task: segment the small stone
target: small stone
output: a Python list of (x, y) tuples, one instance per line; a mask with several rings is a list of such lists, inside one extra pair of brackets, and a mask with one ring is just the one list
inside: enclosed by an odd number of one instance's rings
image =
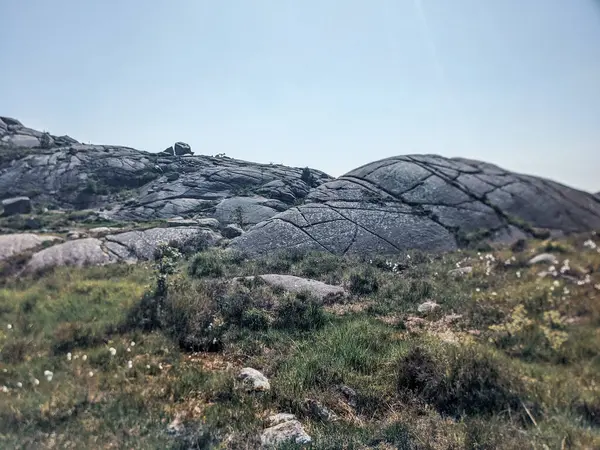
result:
[(541, 263), (558, 264), (558, 259), (553, 255), (549, 253), (543, 253), (538, 255), (537, 255), (530, 259), (527, 264), (529, 265), (533, 265)]
[(259, 371), (255, 369), (251, 368), (244, 368), (239, 372), (238, 378), (242, 380), (246, 386), (248, 390), (253, 391), (266, 391), (270, 390), (270, 385), (269, 381), (266, 376)]
[(167, 427), (167, 433), (172, 435), (176, 435), (180, 434), (184, 431), (185, 427), (183, 424), (179, 415), (177, 415)]
[(337, 421), (338, 417), (335, 413), (325, 406), (319, 402), (311, 399), (305, 400), (305, 404), (308, 409), (310, 414), (314, 417), (325, 422)]
[(268, 428), (264, 430), (261, 436), (261, 440), (262, 448), (273, 448), (285, 443), (306, 444), (310, 443), (312, 441), (311, 437), (307, 434), (302, 425), (298, 420), (291, 420)]
[(296, 420), (296, 416), (294, 414), (286, 413), (279, 413), (274, 415), (273, 415), (268, 418), (267, 421), (271, 427), (286, 422), (294, 420)]
[(433, 311), (439, 308), (441, 306), (436, 303), (432, 301), (428, 300), (421, 304), (417, 308), (420, 313), (428, 313)]
[(448, 275), (453, 276), (463, 276), (472, 273), (473, 269), (471, 266), (467, 266), (469, 267), (464, 267), (451, 270), (448, 273)]

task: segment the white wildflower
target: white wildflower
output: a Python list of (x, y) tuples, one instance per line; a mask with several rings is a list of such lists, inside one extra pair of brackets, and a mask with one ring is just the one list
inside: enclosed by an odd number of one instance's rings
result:
[(40, 383), (39, 379), (35, 378), (34, 380), (33, 378), (33, 384), (36, 386), (40, 384)]
[(110, 351), (111, 356), (115, 356), (117, 352), (117, 351), (114, 347), (110, 347), (109, 349), (109, 353)]
[(521, 273), (522, 272), (518, 271), (516, 273), (517, 278), (521, 278)]
[(126, 350), (127, 352), (131, 352), (131, 348), (129, 346)]
[(1, 392), (8, 393), (9, 391), (9, 390), (7, 386), (3, 385), (1, 389), (3, 391)]
[(163, 368), (162, 363), (159, 363), (158, 366), (159, 370), (163, 370)]
[(93, 377), (94, 376), (94, 372), (93, 371), (89, 371), (88, 375), (90, 376), (88, 377)]
[(75, 355), (74, 354), (73, 359), (75, 359), (75, 360), (79, 358), (79, 355)]
[(86, 361), (87, 359), (87, 355), (83, 355), (82, 358), (83, 361)]
[(130, 344), (130, 347), (134, 347), (136, 344), (133, 340)]
[(127, 364), (128, 369), (132, 369), (133, 368), (133, 364), (132, 360), (129, 360)]
[(52, 381), (53, 377), (53, 372), (49, 371), (50, 370), (45, 370), (44, 372), (44, 376), (45, 376), (48, 382)]
[(72, 360), (72, 354), (73, 353), (69, 352), (67, 354), (67, 360), (70, 361)]
[(476, 292), (480, 292), (482, 290), (480, 288), (476, 288)]
[(23, 386), (22, 382), (17, 382), (16, 385), (18, 388), (22, 388)]
[(150, 365), (146, 365), (146, 369), (150, 369), (152, 367)]
[(552, 293), (555, 289), (555, 287), (553, 286), (552, 287), (551, 285), (550, 290)]
[(10, 330), (12, 329), (12, 324), (7, 324), (7, 329)]
[(498, 294), (496, 292), (492, 292), (491, 295), (493, 296), (497, 296)]
[(553, 283), (553, 285), (557, 287), (560, 286), (560, 282), (558, 280), (554, 280)]
[(570, 289), (569, 291), (568, 287), (565, 286), (563, 291), (564, 293), (564, 294), (568, 295), (570, 293)]
[(585, 241), (583, 245), (584, 247), (589, 248), (593, 250), (597, 248), (598, 247), (596, 243), (590, 239), (589, 239)]
[(407, 254), (407, 259), (411, 259), (411, 258), (410, 254)]

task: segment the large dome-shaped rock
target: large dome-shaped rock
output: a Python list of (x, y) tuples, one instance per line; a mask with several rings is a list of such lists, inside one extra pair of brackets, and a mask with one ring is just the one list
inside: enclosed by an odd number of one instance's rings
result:
[(527, 235), (535, 228), (541, 228), (557, 233), (581, 231), (600, 227), (600, 200), (594, 196), (545, 179), (510, 172), (491, 164), (459, 158), (451, 159), (433, 155), (407, 155), (382, 160), (358, 168), (337, 179), (323, 184), (310, 192), (303, 205), (292, 208), (256, 225), (243, 235), (233, 241), (232, 246), (250, 254), (258, 254), (280, 249), (322, 250), (340, 254), (392, 253), (406, 249), (451, 250), (466, 244), (469, 240), (484, 236), (489, 241), (511, 241)]

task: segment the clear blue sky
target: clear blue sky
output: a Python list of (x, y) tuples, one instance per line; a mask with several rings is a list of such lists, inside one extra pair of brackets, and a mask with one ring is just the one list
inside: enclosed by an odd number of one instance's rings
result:
[(315, 167), (337, 176), (367, 162), (398, 154), (431, 153), (488, 160), (513, 170), (542, 175), (587, 190), (600, 191), (600, 3), (594, 0), (210, 0), (0, 0), (0, 114), (14, 116), (29, 126), (71, 136), (84, 142), (118, 144), (159, 152), (178, 139), (190, 143), (195, 153), (226, 155), (249, 160)]

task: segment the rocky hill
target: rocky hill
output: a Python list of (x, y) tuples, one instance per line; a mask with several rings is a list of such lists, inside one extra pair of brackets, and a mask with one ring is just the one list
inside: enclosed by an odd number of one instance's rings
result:
[[(77, 232), (59, 236), (76, 242), (45, 241), (45, 245), (57, 244), (34, 256), (27, 267), (43, 268), (64, 264), (87, 265), (149, 258), (161, 238), (183, 245), (199, 236), (206, 245), (227, 245), (225, 238), (234, 238), (231, 246), (249, 255), (289, 249), (326, 251), (337, 254), (388, 254), (410, 249), (445, 251), (476, 245), (481, 242), (511, 242), (524, 238), (600, 229), (600, 198), (546, 179), (514, 173), (484, 162), (430, 155), (407, 155), (390, 158), (364, 165), (335, 180), (319, 170), (246, 162), (222, 156), (192, 156), (188, 144), (176, 143), (186, 151), (155, 154), (119, 146), (82, 144), (67, 136), (56, 136), (27, 128), (15, 119), (0, 117), (0, 200), (4, 199), (4, 212), (34, 213), (28, 220), (28, 230), (48, 231), (35, 213), (58, 208), (70, 210), (89, 209), (101, 220), (121, 223), (122, 227), (100, 232)], [(180, 228), (165, 231), (164, 225), (140, 229), (126, 223), (155, 221), (170, 218), (169, 225)], [(32, 243), (31, 236), (21, 236), (22, 242)], [(5, 242), (4, 247), (13, 246), (14, 238)], [(27, 198), (37, 207), (32, 210)], [(27, 244), (29, 250), (39, 248)]]
[(474, 240), (511, 241), (536, 235), (536, 227), (554, 235), (600, 228), (600, 198), (542, 178), (513, 173), (491, 164), (459, 158), (450, 159), (432, 155), (409, 155), (391, 158), (369, 164), (352, 171), (336, 180), (330, 181), (312, 190), (302, 205), (292, 208), (256, 226), (233, 243), (236, 247), (251, 253), (271, 252), (274, 247), (322, 250), (340, 254), (351, 253), (391, 253), (410, 248), (430, 250), (453, 250)]
[(120, 146), (82, 144), (69, 137), (58, 137), (27, 128), (15, 119), (0, 117), (0, 199), (18, 196), (29, 196), (36, 204), (57, 208), (107, 208), (106, 216), (113, 219), (138, 220), (192, 216), (213, 217), (229, 222), (234, 211), (240, 208), (245, 225), (257, 223), (302, 201), (311, 188), (332, 179), (323, 172), (270, 164), (258, 164), (225, 157), (155, 154)]

